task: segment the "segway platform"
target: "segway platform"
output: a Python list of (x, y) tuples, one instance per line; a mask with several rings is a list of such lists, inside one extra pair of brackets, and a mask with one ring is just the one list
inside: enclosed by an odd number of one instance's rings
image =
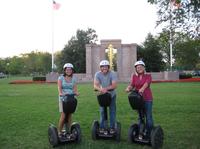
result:
[(99, 123), (96, 119), (93, 123), (92, 128), (92, 138), (93, 140), (102, 139), (106, 139), (104, 138), (110, 139), (114, 139), (118, 142), (120, 141), (121, 131), (121, 124), (118, 122), (117, 121), (116, 126), (113, 133), (110, 132), (110, 128), (105, 128), (104, 131), (100, 131), (99, 124)]

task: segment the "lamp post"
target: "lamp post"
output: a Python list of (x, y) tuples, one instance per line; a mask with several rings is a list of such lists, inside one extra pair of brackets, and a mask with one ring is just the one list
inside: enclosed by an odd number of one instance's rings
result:
[(10, 62), (6, 63), (6, 65), (7, 77), (9, 77), (9, 67), (10, 63), (8, 63)]

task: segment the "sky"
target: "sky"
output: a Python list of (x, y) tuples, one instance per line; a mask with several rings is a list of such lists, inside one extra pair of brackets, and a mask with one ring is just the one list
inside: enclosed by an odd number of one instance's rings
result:
[(148, 33), (155, 35), (159, 30), (155, 27), (157, 18), (155, 6), (150, 5), (146, 0), (55, 0), (55, 2), (60, 4), (60, 8), (57, 10), (53, 9), (52, 4), (53, 6), (52, 0), (0, 0), (1, 3), (0, 8), (0, 17), (1, 21), (0, 26), (0, 57), (3, 58), (7, 57), (18, 56), (23, 53), (28, 53), (32, 51), (39, 51), (53, 53), (51, 52), (61, 51), (71, 38), (71, 37), (76, 35), (77, 29), (86, 30), (88, 28), (93, 28), (98, 36), (98, 43), (103, 39), (121, 39), (123, 44), (135, 43), (140, 44), (144, 41)]

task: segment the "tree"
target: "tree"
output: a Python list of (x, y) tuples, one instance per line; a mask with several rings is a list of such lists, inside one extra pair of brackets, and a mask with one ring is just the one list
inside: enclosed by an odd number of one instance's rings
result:
[(21, 74), (22, 71), (24, 67), (24, 63), (23, 63), (22, 59), (16, 56), (15, 56), (11, 58), (10, 57), (10, 62), (7, 64), (9, 64), (7, 68), (7, 70), (9, 73), (10, 74), (16, 75), (17, 74)]
[(22, 58), (24, 62), (24, 72), (35, 74), (40, 74), (44, 75), (49, 72), (51, 71), (51, 55), (49, 53), (45, 52), (36, 52), (32, 51), (31, 53), (22, 54)]
[(157, 25), (164, 24), (162, 23), (167, 23), (166, 28), (172, 32), (178, 31), (186, 34), (190, 36), (190, 38), (197, 39), (199, 39), (200, 37), (200, 1), (198, 0), (148, 0), (149, 3), (154, 4), (158, 6), (158, 12), (157, 10), (158, 15), (159, 19), (158, 17)]
[[(159, 44), (161, 48), (161, 51), (160, 52), (162, 53), (163, 59), (166, 63), (168, 69), (170, 66), (170, 44), (169, 46), (170, 42), (169, 44), (170, 32), (167, 30), (163, 29), (163, 31), (161, 32), (157, 38)], [(188, 40), (189, 40), (189, 38), (183, 34), (181, 33), (177, 33), (172, 36), (174, 36), (173, 43), (173, 48), (172, 53), (174, 56), (175, 47), (176, 43), (182, 42), (182, 43)]]
[(175, 50), (175, 54), (176, 66), (183, 69), (187, 70), (191, 70), (198, 69), (198, 66), (200, 62), (200, 40), (189, 40), (185, 42), (180, 42), (176, 44)]
[(40, 75), (44, 75), (49, 72), (51, 71), (51, 54), (47, 52), (35, 52), (33, 51), (30, 53), (21, 54), (20, 56), (15, 56), (10, 58), (0, 59), (0, 70), (5, 73), (8, 74), (19, 74), (28, 75), (33, 74)]
[(154, 37), (150, 34), (149, 33), (143, 45), (138, 47), (138, 60), (141, 59), (145, 62), (146, 66), (146, 71), (151, 72), (158, 72), (164, 70), (164, 64), (161, 52), (161, 48), (160, 48), (158, 40), (154, 39)]
[(1, 72), (6, 73), (6, 68), (7, 64), (5, 60), (1, 58), (0, 59), (0, 74)]
[(63, 65), (68, 62), (73, 64), (77, 73), (85, 73), (86, 71), (86, 44), (94, 43), (98, 40), (97, 39), (96, 31), (90, 28), (89, 27), (86, 31), (78, 29), (76, 33), (76, 36), (73, 36), (68, 42), (68, 43), (61, 52), (60, 58), (58, 63), (58, 61), (56, 62), (59, 68), (59, 70), (62, 70)]

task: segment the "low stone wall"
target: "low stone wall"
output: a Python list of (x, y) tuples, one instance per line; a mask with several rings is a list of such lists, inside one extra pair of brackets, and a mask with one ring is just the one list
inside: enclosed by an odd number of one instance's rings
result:
[(153, 82), (154, 81), (159, 81), (157, 80), (161, 81), (164, 80), (162, 81), (167, 80), (179, 80), (179, 72), (171, 72), (165, 71), (163, 72), (151, 72)]
[[(179, 80), (179, 73), (177, 72), (170, 72), (164, 71), (166, 72), (150, 72), (150, 73), (152, 77), (152, 81), (174, 81)], [(119, 82), (123, 82), (127, 83), (125, 82), (130, 82), (130, 78), (121, 78), (120, 77)]]
[(77, 81), (83, 83), (92, 82), (93, 80), (93, 78), (89, 76), (87, 76), (87, 75), (83, 73), (78, 73), (80, 74), (74, 74), (74, 75), (77, 79)]
[(46, 82), (57, 82), (59, 75), (59, 73), (55, 72), (51, 72), (47, 74), (46, 77)]
[[(84, 82), (82, 83), (87, 82), (92, 82), (93, 79), (90, 77), (86, 76), (86, 74), (82, 73), (78, 73), (80, 74), (74, 74), (74, 75), (77, 79), (78, 82)], [(61, 74), (60, 74), (56, 72), (51, 72), (47, 74), (46, 77), (46, 82), (57, 82), (58, 78)]]
[[(166, 72), (151, 72), (152, 77), (152, 81), (174, 81), (179, 80), (179, 72), (170, 72), (164, 71)], [(78, 73), (80, 74), (73, 74), (76, 76), (77, 80), (79, 83), (83, 83), (92, 82), (93, 80), (92, 76), (87, 76), (87, 75), (83, 73)], [(59, 74), (55, 72), (52, 72), (46, 75), (46, 81), (49, 82), (56, 82), (59, 76)], [(118, 82), (128, 82), (130, 81), (130, 77), (126, 78), (119, 78)]]

